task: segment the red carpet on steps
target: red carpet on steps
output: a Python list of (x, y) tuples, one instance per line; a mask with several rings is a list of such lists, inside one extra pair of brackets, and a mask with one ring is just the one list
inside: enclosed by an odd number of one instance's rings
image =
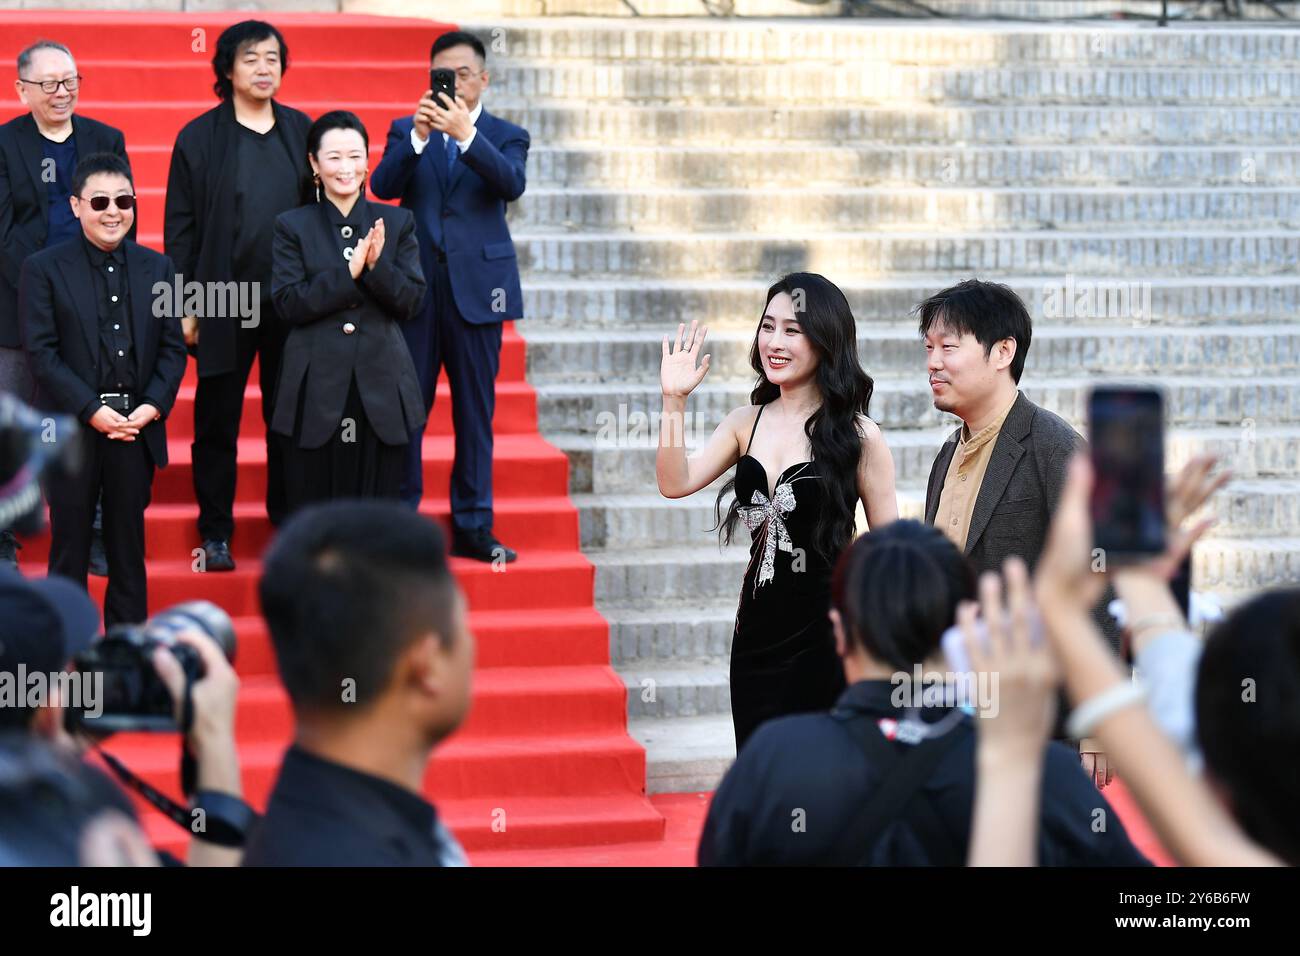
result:
[[(481, 563), (452, 558), (453, 569), (467, 595), (479, 652), (472, 710), (466, 725), (433, 757), (424, 788), (477, 864), (693, 863), (695, 835), (677, 836), (680, 852), (667, 852), (665, 816), (645, 795), (645, 750), (626, 733), (626, 687), (609, 665), (608, 624), (593, 607), (594, 569), (579, 549), (578, 515), (568, 496), (568, 461), (538, 434), (535, 394), (525, 379), (525, 341), (506, 323), (495, 420), (496, 531), (520, 556), (501, 572)], [(84, 79), (77, 111), (124, 129), (140, 196), (139, 239), (161, 250), (163, 201), (171, 146), (182, 124), (214, 105), (210, 58), (223, 26), (251, 16), (268, 17), (284, 32), (292, 57), (278, 99), (316, 116), (331, 108), (347, 107), (360, 114), (370, 133), (373, 167), (379, 160), (390, 120), (407, 113), (426, 83), (429, 45), (446, 26), (421, 20), (339, 15), (173, 14), (37, 11), (0, 13), (0, 58), (12, 61), (22, 47), (42, 36), (70, 46)], [(207, 598), (223, 606), (237, 621), (242, 687), (236, 727), (247, 794), (253, 804), (263, 805), (293, 724), (255, 598), (260, 556), (272, 535), (263, 507), (266, 461), (255, 374), (247, 392), (241, 435), (234, 573), (206, 575), (191, 569), (197, 540), (189, 451), (195, 378), (192, 364), (168, 424), (172, 465), (158, 474), (146, 523), (151, 613), (181, 600)], [(444, 378), (425, 440), (425, 513), (446, 522), (452, 450), (450, 406)], [(178, 743), (174, 735), (118, 735), (105, 747), (157, 787), (178, 796)], [(158, 845), (183, 852), (186, 834), (159, 814), (147, 813), (146, 826)], [(26, 574), (43, 574), (48, 540), (26, 541), (21, 560)], [(5, 121), (22, 108), (14, 98), (0, 116)], [(94, 597), (102, 599), (103, 579), (92, 579)]]
[[(568, 461), (538, 434), (535, 394), (525, 380), (525, 341), (506, 323), (495, 422), (496, 531), (521, 557), (501, 573), (479, 563), (451, 559), (469, 602), (478, 651), (472, 712), (465, 726), (434, 756), (424, 786), (477, 865), (692, 866), (709, 794), (645, 795), (645, 751), (626, 733), (626, 691), (609, 664), (608, 624), (593, 607), (594, 569), (580, 552), (577, 512), (568, 498)], [(171, 145), (182, 124), (212, 106), (211, 49), (223, 26), (248, 17), (268, 18), (285, 33), (292, 59), (278, 98), (315, 116), (339, 106), (358, 112), (370, 134), (372, 167), (379, 162), (389, 121), (408, 112), (425, 82), (429, 44), (442, 28), (432, 21), (324, 14), (217, 13), (196, 15), (54, 11), (0, 12), (0, 58), (10, 61), (35, 38), (52, 38), (71, 47), (84, 78), (77, 111), (124, 129), (140, 198), (139, 237), (143, 244), (162, 249), (162, 210)], [(263, 507), (267, 465), (255, 373), (244, 406), (233, 550), (240, 566), (233, 574), (204, 575), (191, 569), (197, 538), (190, 468), (194, 374), (191, 366), (168, 424), (172, 465), (158, 474), (146, 523), (151, 612), (183, 600), (206, 597), (227, 609), (237, 621), (242, 686), (237, 728), (247, 796), (261, 807), (291, 732), (291, 718), (256, 606), (258, 559), (272, 535)], [(444, 378), (425, 440), (425, 513), (446, 522), (452, 451), (449, 398)], [(105, 747), (162, 790), (178, 795), (178, 743), (174, 735), (119, 735)], [(1106, 791), (1137, 845), (1159, 862), (1168, 861), (1120, 784)], [(141, 804), (147, 830), (158, 845), (182, 854), (186, 836), (174, 824)], [(49, 541), (27, 540), (22, 555), (24, 573), (43, 574)], [(0, 110), (0, 122), (21, 111), (16, 98)], [(357, 101), (336, 98), (346, 88), (361, 91)], [(103, 579), (92, 579), (93, 595), (102, 601)]]

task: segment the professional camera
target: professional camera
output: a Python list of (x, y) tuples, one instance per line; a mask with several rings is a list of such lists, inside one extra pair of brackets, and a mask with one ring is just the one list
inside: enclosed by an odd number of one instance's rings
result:
[(59, 470), (70, 474), (80, 467), (80, 430), (74, 417), (62, 415), (41, 415), (8, 393), (0, 392), (0, 530), (13, 530), (23, 534), (38, 534), (43, 528), (44, 517), (39, 482), (44, 472)]
[(176, 731), (175, 703), (151, 662), (154, 650), (165, 646), (179, 661), (190, 685), (203, 678), (205, 672), (202, 660), (191, 646), (176, 641), (176, 635), (185, 630), (197, 630), (215, 641), (232, 664), (237, 644), (232, 620), (224, 610), (209, 601), (189, 601), (170, 607), (141, 625), (116, 625), (73, 660), (81, 679), (92, 681), (101, 697), (98, 716), (87, 716), (83, 710), (67, 709), (68, 730), (82, 730), (97, 736), (126, 731)]

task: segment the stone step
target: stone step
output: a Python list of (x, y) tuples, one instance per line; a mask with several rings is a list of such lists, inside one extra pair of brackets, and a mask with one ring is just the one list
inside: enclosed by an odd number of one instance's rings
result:
[[(1300, 37), (1275, 27), (1225, 29), (1217, 25), (1186, 23), (1163, 29), (1129, 23), (988, 23), (927, 20), (893, 23), (888, 20), (816, 22), (757, 22), (738, 19), (696, 21), (688, 26), (649, 20), (548, 19), (484, 23), (503, 59), (494, 59), (494, 67), (504, 69), (520, 62), (582, 60), (597, 64), (661, 65), (666, 69), (685, 63), (769, 66), (797, 64), (801, 70), (819, 64), (902, 63), (929, 66), (999, 62), (1108, 67), (1112, 65), (1165, 67), (1193, 65), (1231, 67), (1249, 63), (1288, 69), (1300, 55)], [(1037, 8), (1056, 11), (1066, 7), (1159, 10), (1159, 2), (1039, 0)], [(806, 3), (796, 7), (803, 16), (822, 12), (834, 2), (812, 6)], [(953, 0), (961, 17), (975, 3), (989, 4), (989, 0)], [(682, 8), (703, 13), (700, 0), (683, 0)], [(644, 0), (633, 3), (647, 17)], [(581, 0), (580, 7), (591, 7), (596, 0)]]
[[(697, 318), (718, 331), (728, 326), (753, 333), (765, 305), (764, 295), (778, 273), (756, 278), (739, 277), (726, 272), (701, 278), (659, 277), (626, 278), (585, 276), (561, 279), (538, 271), (527, 275), (523, 290), (527, 321), (519, 327), (527, 339), (540, 329), (580, 329), (594, 338), (630, 324), (646, 327), (658, 323), (672, 324)], [(1300, 312), (1300, 278), (1294, 275), (1175, 277), (1149, 273), (1139, 278), (1142, 290), (1150, 286), (1152, 323), (1163, 327), (1276, 322), (1293, 323)], [(1020, 295), (1036, 324), (1046, 319), (1052, 303), (1076, 302), (1086, 293), (1106, 308), (1072, 309), (1071, 324), (1112, 324), (1130, 318), (1112, 306), (1133, 280), (1099, 272), (1063, 271), (1055, 276), (1031, 276), (1009, 270), (1002, 274), (984, 276), (1007, 284)], [(964, 277), (951, 272), (911, 277), (865, 277), (831, 275), (849, 300), (858, 323), (899, 323), (926, 297)]]
[(622, 146), (732, 145), (800, 142), (806, 149), (845, 145), (938, 144), (958, 155), (965, 146), (1018, 144), (1101, 146), (1148, 144), (1234, 146), (1290, 146), (1300, 137), (1300, 106), (1241, 103), (1221, 105), (1135, 103), (1123, 98), (1113, 102), (1084, 105), (1028, 103), (1021, 105), (828, 105), (726, 105), (713, 98), (685, 109), (677, 105), (634, 106), (599, 102), (563, 105), (498, 102), (493, 92), (485, 101), (491, 111), (528, 129), (534, 143), (595, 144), (614, 150)]
[(681, 793), (714, 791), (735, 756), (734, 728), (729, 714), (707, 714), (702, 716), (667, 719), (648, 717), (628, 721), (629, 733), (647, 750), (647, 793)]
[[(583, 550), (598, 548), (610, 549), (691, 546), (706, 546), (719, 540), (715, 528), (714, 505), (719, 487), (704, 489), (685, 499), (666, 499), (655, 491), (624, 495), (573, 495), (572, 499), (579, 512)], [(924, 518), (924, 488), (914, 486), (897, 489), (900, 517), (920, 519)], [(746, 544), (751, 540), (743, 525), (738, 523), (734, 540)], [(730, 494), (723, 499), (722, 513), (724, 517), (731, 498)], [(865, 530), (866, 524), (859, 505), (859, 527)]]
[(690, 717), (708, 714), (730, 715), (731, 709), (728, 664), (724, 661), (685, 665), (681, 664), (640, 667), (619, 672), (628, 689), (628, 719)]
[[(1300, 429), (1295, 426), (1262, 426), (1248, 418), (1235, 425), (1173, 428), (1166, 435), (1166, 459), (1169, 470), (1179, 469), (1193, 454), (1215, 454), (1239, 479), (1300, 477)], [(595, 435), (571, 433), (547, 433), (547, 439), (565, 452), (570, 461), (570, 492), (575, 495), (633, 495), (655, 492), (655, 460), (658, 437), (647, 419), (604, 441)], [(948, 423), (937, 427), (892, 429), (886, 435), (899, 484), (924, 484), (938, 450), (957, 423), (950, 417)], [(710, 434), (715, 423), (707, 428), (702, 424), (687, 445), (692, 448)], [(1071, 423), (1083, 435), (1087, 426), (1079, 419)]]
[(677, 62), (668, 67), (658, 62), (594, 62), (578, 59), (494, 63), (491, 89), (492, 105), (525, 107), (564, 102), (654, 106), (720, 102), (742, 105), (818, 105), (830, 102), (847, 105), (945, 104), (1064, 105), (1093, 104), (1113, 108), (1117, 105), (1288, 106), (1300, 96), (1300, 76), (1294, 69), (1294, 59), (1246, 66), (1239, 64), (1117, 63), (1100, 56), (1092, 61), (1059, 65), (1052, 62), (1023, 64), (1012, 61), (931, 65), (810, 59), (800, 60), (797, 81), (792, 82), (791, 72), (763, 63), (746, 64)]
[(655, 604), (662, 606), (689, 606), (719, 602), (726, 597), (736, 599), (749, 557), (747, 545), (734, 545), (721, 550), (716, 544), (667, 548), (621, 549), (615, 551), (589, 550), (585, 554), (595, 567), (595, 595), (598, 607), (603, 612), (606, 606), (632, 608)]
[(675, 666), (683, 664), (725, 664), (729, 659), (737, 606), (736, 596), (732, 595), (728, 600), (695, 606), (680, 603), (651, 605), (641, 608), (602, 607), (602, 614), (610, 622), (611, 664), (622, 673), (661, 666)]
[(1259, 536), (1254, 538), (1207, 538), (1197, 544), (1193, 557), (1193, 588), (1215, 594), (1231, 602), (1265, 588), (1294, 587), (1300, 584), (1300, 538)]
[[(669, 500), (652, 490), (638, 495), (573, 495), (573, 500), (580, 513), (583, 549), (599, 548), (610, 549), (705, 545), (718, 540), (714, 515), (715, 489), (707, 489), (685, 499)], [(1233, 481), (1207, 505), (1206, 516), (1217, 519), (1215, 534), (1221, 538), (1300, 537), (1300, 479), (1237, 479)], [(918, 481), (898, 484), (897, 495), (900, 518), (924, 520), (925, 491), (923, 482), (928, 473)], [(749, 541), (743, 525), (737, 525), (737, 541)], [(859, 530), (867, 527), (859, 505)], [(723, 515), (731, 499), (730, 494), (723, 500)]]
[[(1171, 427), (1206, 425), (1214, 423), (1241, 427), (1248, 418), (1256, 426), (1300, 423), (1300, 378), (1259, 376), (1246, 380), (1204, 376), (1159, 376), (1146, 379), (1147, 385), (1157, 381), (1166, 391), (1166, 420)], [(613, 383), (539, 384), (539, 419), (543, 431), (602, 433), (616, 435), (621, 417), (629, 421), (639, 413), (654, 422), (662, 411), (662, 394), (657, 384)], [(869, 412), (884, 430), (938, 426), (948, 419), (934, 408), (923, 376), (894, 377), (878, 376)], [(1100, 382), (1122, 379), (1060, 377), (1022, 380), (1021, 388), (1032, 400), (1070, 420), (1080, 421), (1085, 415), (1088, 388)], [(687, 412), (710, 424), (720, 421), (731, 409), (749, 403), (750, 387), (745, 383), (711, 383), (707, 378), (690, 396)]]
[[(1300, 371), (1300, 328), (1269, 325), (1201, 328), (1136, 327), (1130, 326), (1077, 328), (1050, 326), (1036, 328), (1025, 366), (1028, 377), (1091, 373), (1120, 375), (1214, 373), (1225, 377), (1286, 374)], [(632, 382), (646, 384), (659, 381), (663, 335), (674, 336), (678, 326), (669, 324), (654, 328), (615, 329), (596, 339), (589, 332), (545, 329), (526, 332), (528, 380), (535, 385), (570, 382)], [(872, 375), (886, 373), (923, 374), (927, 357), (915, 323), (858, 326), (858, 353), (864, 367)], [(710, 377), (750, 380), (755, 376), (749, 363), (754, 331), (710, 328), (703, 348), (710, 356)]]
[(909, 232), (930, 227), (951, 230), (1099, 229), (1117, 226), (1147, 230), (1199, 231), (1237, 226), (1254, 230), (1300, 226), (1300, 189), (1255, 185), (1239, 187), (1136, 188), (1115, 186), (1050, 189), (1039, 186), (971, 188), (964, 186), (849, 188), (844, 187), (765, 190), (742, 188), (530, 189), (513, 208), (511, 227), (516, 240), (532, 232), (624, 232), (677, 236), (687, 223), (691, 231), (762, 231), (775, 222), (800, 230), (856, 230), (868, 223), (875, 232)]
[(815, 185), (853, 187), (887, 184), (987, 186), (1043, 185), (1060, 189), (1087, 185), (1144, 187), (1157, 182), (1169, 187), (1290, 185), (1300, 180), (1300, 150), (1291, 145), (1234, 147), (1222, 144), (1193, 146), (1060, 145), (1056, 144), (1023, 145), (909, 144), (824, 146), (811, 151), (803, 144), (778, 143), (734, 146), (703, 144), (686, 147), (543, 145), (534, 142), (528, 158), (529, 190), (523, 199), (535, 194), (538, 186), (631, 189), (644, 184), (703, 187), (806, 187)]
[(950, 232), (925, 231), (882, 235), (878, 232), (817, 230), (804, 233), (686, 234), (675, 236), (649, 236), (540, 233), (514, 237), (520, 266), (531, 275), (584, 277), (592, 275), (642, 277), (670, 275), (699, 278), (720, 275), (774, 277), (790, 271), (811, 270), (842, 279), (903, 273), (994, 274), (1020, 271), (1049, 275), (1071, 273), (1147, 279), (1152, 274), (1267, 276), (1292, 273), (1300, 252), (1300, 232), (1283, 230), (1106, 231)]
[[(606, 605), (617, 608), (692, 606), (737, 601), (748, 560), (747, 548), (736, 544), (720, 552), (716, 545), (679, 546), (642, 549), (590, 550), (586, 552), (596, 569), (596, 591), (598, 606), (604, 612)], [(1252, 537), (1216, 537), (1203, 539), (1195, 548), (1193, 559), (1193, 587), (1231, 602), (1261, 588), (1300, 585), (1300, 537), (1260, 535)]]

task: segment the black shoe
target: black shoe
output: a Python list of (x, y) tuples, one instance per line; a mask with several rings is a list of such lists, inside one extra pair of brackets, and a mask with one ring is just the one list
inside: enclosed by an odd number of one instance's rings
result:
[(507, 563), (517, 560), (517, 553), (504, 545), (495, 538), (490, 528), (463, 529), (453, 526), (452, 535), (451, 555), (492, 563), (500, 561)]
[(92, 530), (92, 538), (88, 570), (91, 575), (102, 577), (108, 577), (108, 565), (106, 556), (102, 529), (97, 528)]
[(203, 544), (203, 549), (205, 553), (205, 570), (209, 572), (226, 572), (235, 570), (235, 562), (230, 552), (228, 542), (217, 539), (208, 539)]
[(11, 531), (0, 531), (0, 567), (7, 568), (18, 571), (17, 551), (23, 547)]

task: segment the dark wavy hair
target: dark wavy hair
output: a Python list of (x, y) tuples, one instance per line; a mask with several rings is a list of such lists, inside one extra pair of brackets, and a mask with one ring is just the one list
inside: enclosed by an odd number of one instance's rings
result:
[(832, 606), (840, 613), (848, 647), (860, 646), (876, 661), (904, 672), (927, 659), (939, 648), (944, 631), (953, 624), (958, 603), (976, 597), (976, 574), (953, 542), (934, 526), (906, 518), (861, 535), (840, 557), (832, 577)]
[[(857, 415), (867, 415), (874, 384), (858, 360), (856, 322), (844, 293), (825, 277), (811, 273), (791, 273), (773, 284), (765, 297), (763, 316), (775, 295), (786, 292), (795, 301), (800, 329), (808, 337), (818, 358), (816, 380), (823, 402), (804, 424), (827, 493), (815, 526), (813, 545), (826, 561), (831, 563), (853, 538), (857, 493), (856, 477), (864, 438), (858, 428)], [(757, 329), (750, 350), (750, 365), (759, 376), (749, 398), (752, 404), (765, 405), (779, 396), (781, 388), (767, 379), (760, 356)], [(724, 519), (721, 508), (724, 497), (734, 491), (734, 474), (718, 493), (714, 508), (720, 540), (731, 543), (741, 503), (733, 498)]]
[(223, 102), (233, 97), (233, 83), (227, 75), (232, 71), (237, 57), (241, 49), (250, 44), (255, 44), (274, 37), (279, 45), (282, 78), (289, 68), (289, 50), (281, 33), (270, 23), (257, 20), (245, 20), (231, 25), (220, 34), (211, 64), (215, 73), (214, 92)]

